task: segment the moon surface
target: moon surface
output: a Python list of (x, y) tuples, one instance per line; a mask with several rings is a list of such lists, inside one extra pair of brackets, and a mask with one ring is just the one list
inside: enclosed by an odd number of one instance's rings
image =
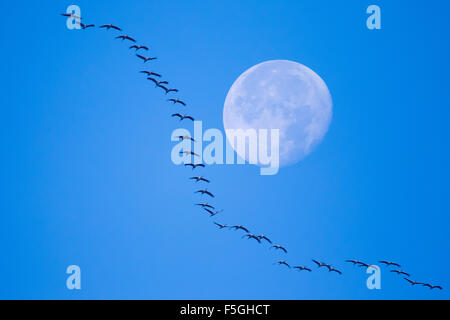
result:
[[(330, 93), (325, 83), (314, 71), (299, 63), (286, 60), (271, 60), (256, 65), (247, 70), (239, 76), (230, 89), (225, 100), (223, 112), (224, 129), (268, 129), (279, 129), (279, 155), (280, 167), (296, 163), (313, 151), (315, 147), (321, 142), (328, 129), (332, 116), (332, 101)], [(248, 154), (239, 154), (239, 150), (235, 149), (239, 156), (248, 161)]]

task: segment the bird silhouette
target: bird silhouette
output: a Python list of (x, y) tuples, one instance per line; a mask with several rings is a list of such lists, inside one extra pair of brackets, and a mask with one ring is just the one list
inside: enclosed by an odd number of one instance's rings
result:
[(378, 262), (381, 263), (382, 263), (389, 267), (390, 266), (395, 266), (399, 268), (401, 268), (401, 266), (397, 263), (383, 260)]
[(404, 278), (405, 280), (409, 282), (412, 286), (419, 284), (424, 284), (421, 282), (419, 282), (411, 280), (408, 278)]
[(180, 151), (180, 154), (192, 155), (195, 156), (200, 157), (197, 153), (190, 151), (186, 151), (186, 150), (184, 151)]
[(180, 121), (185, 120), (183, 119), (188, 119), (192, 121), (194, 121), (194, 118), (192, 116), (188, 115), (183, 115), (179, 113), (176, 113), (171, 115), (173, 117), (179, 117)]
[(214, 211), (207, 208), (202, 208), (210, 214), (210, 217), (212, 217), (223, 211), (223, 210)]
[(203, 195), (205, 194), (209, 196), (214, 198), (214, 195), (206, 189), (200, 189), (202, 190), (198, 190), (193, 193), (201, 193)]
[(190, 166), (192, 167), (192, 171), (193, 170), (198, 167), (203, 167), (204, 169), (205, 165), (200, 163), (198, 164), (191, 163), (187, 163), (183, 165), (186, 166)]
[(150, 71), (144, 70), (139, 72), (142, 73), (147, 74), (148, 77), (152, 76), (152, 75), (157, 77), (161, 77), (161, 75), (157, 73)]
[(298, 270), (301, 271), (307, 271), (311, 272), (312, 270), (309, 268), (302, 266), (294, 266), (293, 268)]
[(287, 251), (283, 246), (279, 245), (274, 245), (272, 246), (271, 247), (271, 248), (275, 248), (275, 250), (282, 250), (283, 252), (287, 253)]
[(182, 106), (186, 106), (186, 103), (178, 99), (170, 98), (172, 99), (168, 99), (168, 101), (174, 102), (172, 103), (174, 104), (178, 103), (184, 105)]
[(256, 236), (252, 234), (248, 233), (246, 235), (242, 236), (242, 238), (246, 237), (248, 239), (253, 239), (257, 241), (259, 243), (261, 243), (261, 240)]
[(156, 85), (161, 88), (165, 91), (166, 95), (171, 92), (177, 92), (180, 90), (176, 89), (171, 89), (161, 85)]
[(399, 270), (390, 270), (390, 272), (397, 273), (399, 275), (404, 275), (408, 277), (410, 277), (410, 274), (407, 273), (403, 271)]
[(229, 228), (227, 227), (229, 226), (215, 222), (213, 223), (219, 227), (219, 229)]
[(266, 241), (271, 244), (272, 244), (272, 242), (267, 236), (263, 235), (257, 235), (257, 236), (260, 240), (262, 239)]
[(431, 288), (429, 289), (431, 290), (436, 288), (441, 290), (444, 289), (440, 286), (439, 285), (435, 286), (432, 285), (427, 283), (425, 283), (421, 285)]
[(203, 181), (207, 183), (210, 183), (210, 181), (202, 176), (195, 176), (188, 179), (196, 180), (196, 182)]
[(206, 208), (215, 209), (215, 207), (211, 205), (210, 205), (207, 203), (199, 203), (194, 205), (202, 206), (200, 207)]
[(181, 141), (182, 140), (190, 140), (194, 142), (196, 141), (191, 137), (187, 135), (184, 135), (180, 136), (182, 135), (176, 137)]
[(246, 233), (250, 233), (250, 231), (245, 227), (241, 225), (236, 225), (231, 227), (229, 227), (235, 230), (242, 230), (246, 232)]
[(120, 31), (123, 31), (120, 28), (112, 24), (104, 24), (106, 25), (102, 25), (98, 28), (106, 28), (108, 30), (112, 28), (113, 29)]
[(121, 36), (117, 36), (116, 39), (121, 39), (122, 41), (124, 40), (128, 40), (134, 42), (136, 42), (136, 40), (127, 35), (119, 35)]
[(144, 64), (145, 63), (148, 61), (154, 60), (158, 58), (154, 57), (145, 57), (139, 54), (136, 54), (137, 57), (143, 60)]
[(327, 267), (330, 271), (331, 267), (329, 264), (328, 264), (321, 262), (320, 262), (316, 260), (312, 259), (312, 260), (316, 265), (317, 263), (318, 268), (323, 267)]
[(339, 270), (335, 268), (331, 267), (329, 268), (329, 272), (335, 272), (341, 275), (342, 275), (342, 272)]
[(147, 80), (149, 80), (155, 83), (155, 86), (160, 86), (162, 84), (168, 84), (168, 82), (166, 81), (159, 81), (151, 77), (148, 77)]
[(282, 260), (277, 262), (275, 262), (279, 265), (284, 265), (288, 267), (288, 268), (292, 268), (290, 266), (286, 261)]
[(77, 19), (81, 19), (79, 20), (83, 19), (81, 17), (71, 13), (62, 13), (61, 16), (68, 17), (76, 18)]
[(93, 24), (84, 24), (80, 22), (75, 22), (80, 25), (82, 29), (90, 28), (91, 27), (95, 27), (95, 25)]
[(148, 51), (149, 50), (148, 47), (147, 47), (143, 45), (133, 45), (128, 48), (130, 49), (135, 49), (135, 51), (137, 51), (141, 49)]

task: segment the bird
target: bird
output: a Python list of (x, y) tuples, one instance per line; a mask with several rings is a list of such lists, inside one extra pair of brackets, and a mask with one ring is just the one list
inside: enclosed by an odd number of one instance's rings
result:
[(272, 244), (272, 242), (269, 238), (264, 235), (257, 235), (257, 236), (260, 240), (263, 239), (267, 241), (268, 243)]
[(120, 28), (112, 24), (104, 24), (106, 25), (102, 25), (98, 28), (106, 28), (108, 30), (111, 28), (119, 31), (123, 31)]
[(280, 265), (284, 265), (288, 267), (288, 268), (292, 268), (290, 266), (286, 261), (282, 260), (277, 262), (276, 263)]
[(87, 24), (87, 25), (80, 22), (75, 22), (77, 23), (82, 27), (80, 28), (84, 29), (92, 27), (96, 27), (95, 26), (94, 24)]
[(200, 163), (199, 164), (187, 163), (185, 164), (183, 165), (186, 166), (191, 166), (192, 168), (193, 171), (196, 167), (203, 167), (204, 169), (205, 165)]
[(210, 217), (214, 216), (223, 211), (224, 210), (213, 211), (207, 208), (204, 208), (204, 210), (206, 210), (210, 215)]
[(238, 230), (242, 230), (246, 232), (246, 233), (250, 233), (250, 231), (245, 227), (241, 225), (236, 225), (229, 228), (232, 228), (230, 229)]
[(197, 153), (190, 151), (180, 151), (180, 154), (193, 155), (199, 157), (200, 157)]
[(411, 280), (407, 278), (403, 278), (410, 283), (411, 283), (412, 287), (413, 286), (417, 284), (424, 284), (421, 282), (419, 282)]
[(355, 265), (362, 263), (361, 261), (355, 260), (346, 260), (346, 262), (349, 262), (354, 264)]
[(294, 266), (293, 268), (298, 270), (301, 271), (307, 271), (311, 272), (312, 270), (309, 268), (302, 266)]
[(148, 61), (154, 60), (158, 58), (154, 57), (145, 57), (141, 55), (137, 54), (136, 55), (137, 57), (143, 60), (144, 64), (145, 63)]
[(261, 243), (261, 240), (258, 238), (259, 237), (252, 234), (248, 233), (245, 235), (241, 237), (243, 238), (245, 237), (249, 239), (254, 239), (259, 243)]
[(202, 176), (195, 176), (188, 179), (194, 180), (195, 178), (196, 182), (203, 181), (207, 183), (210, 183), (210, 181)]
[(171, 92), (177, 92), (180, 90), (176, 89), (170, 89), (166, 87), (161, 85), (156, 85), (159, 87), (165, 90), (166, 95), (167, 94)]
[(328, 271), (332, 271), (329, 269), (332, 269), (332, 267), (328, 264), (321, 262), (320, 262), (316, 260), (312, 259), (312, 261), (318, 265), (318, 268), (322, 267), (326, 267), (330, 270)]
[(410, 277), (410, 274), (407, 273), (403, 271), (399, 270), (390, 270), (390, 272), (393, 272), (398, 274), (399, 275), (406, 275), (404, 276)]
[(208, 208), (215, 209), (215, 207), (211, 205), (210, 205), (207, 203), (197, 203), (199, 204), (194, 204), (200, 206), (204, 208)]
[(83, 19), (81, 17), (71, 13), (62, 13), (61, 16), (68, 17), (76, 18), (77, 19), (81, 19), (79, 20)]
[(176, 89), (173, 89), (169, 88), (168, 90), (166, 87), (165, 91), (166, 89), (166, 94), (172, 92), (177, 92), (180, 90)]
[(228, 228), (228, 226), (226, 225), (221, 224), (216, 222), (213, 223), (218, 226), (220, 230), (221, 229)]
[(177, 136), (177, 137), (180, 141), (183, 140), (190, 140), (194, 142), (196, 142), (194, 141), (196, 140), (191, 137), (187, 135), (182, 135), (184, 136)]
[(141, 49), (148, 51), (148, 47), (147, 47), (143, 45), (133, 45), (128, 48), (130, 49), (135, 49), (135, 51), (137, 51)]
[(329, 272), (335, 272), (341, 275), (342, 275), (342, 272), (337, 269), (336, 269), (332, 267), (330, 267), (329, 270)]
[(134, 42), (136, 42), (136, 40), (127, 35), (119, 35), (121, 36), (117, 36), (116, 39), (122, 39), (122, 41), (124, 40), (128, 40)]
[(160, 77), (161, 77), (161, 75), (157, 73), (151, 71), (143, 70), (144, 71), (140, 71), (140, 73), (144, 73), (148, 75), (146, 76), (150, 76), (149, 77), (153, 75), (153, 76)]
[(147, 80), (149, 80), (155, 83), (155, 86), (160, 86), (162, 84), (168, 84), (168, 82), (166, 81), (159, 81), (151, 77), (148, 77)]
[(370, 265), (363, 262), (360, 262), (358, 263), (359, 267), (364, 267), (369, 268), (370, 266)]
[(180, 113), (176, 113), (171, 115), (173, 117), (179, 117), (181, 122), (182, 120), (186, 119), (191, 119), (189, 120), (194, 121), (194, 118), (192, 116), (186, 115), (181, 115)]
[(272, 246), (271, 247), (271, 248), (275, 248), (275, 250), (279, 250), (277, 249), (284, 251), (286, 254), (287, 252), (287, 251), (283, 246), (279, 245), (274, 245)]
[(200, 189), (202, 190), (198, 190), (193, 193), (201, 193), (202, 195), (205, 194), (209, 195), (209, 196), (214, 198), (214, 195), (206, 189)]
[(422, 285), (430, 288), (430, 290), (431, 290), (436, 288), (441, 290), (444, 289), (440, 286), (439, 285), (435, 286), (432, 285), (427, 283), (425, 283)]
[(382, 263), (389, 267), (389, 266), (393, 265), (391, 266), (395, 266), (399, 268), (402, 267), (397, 263), (383, 260), (378, 262), (381, 263)]
[(178, 103), (184, 105), (182, 106), (186, 106), (186, 103), (178, 99), (171, 98), (171, 99), (166, 100), (168, 101), (172, 101), (174, 105), (175, 104)]

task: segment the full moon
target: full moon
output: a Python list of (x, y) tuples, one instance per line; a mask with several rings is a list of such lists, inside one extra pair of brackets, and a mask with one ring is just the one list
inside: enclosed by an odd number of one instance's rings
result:
[[(281, 167), (296, 163), (313, 151), (315, 146), (320, 143), (327, 131), (332, 117), (332, 101), (330, 93), (325, 83), (314, 71), (299, 63), (286, 60), (272, 60), (255, 65), (241, 74), (233, 84), (228, 93), (224, 104), (223, 115), (224, 129), (256, 129), (279, 129), (279, 159)], [(248, 161), (248, 156), (235, 150), (240, 157)]]

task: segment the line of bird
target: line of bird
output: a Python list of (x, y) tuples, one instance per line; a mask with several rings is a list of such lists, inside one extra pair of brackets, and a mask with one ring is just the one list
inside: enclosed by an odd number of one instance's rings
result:
[[(259, 244), (266, 243), (270, 245), (268, 249), (273, 249), (287, 254), (288, 252), (285, 246), (274, 244), (270, 238), (263, 234), (259, 235), (251, 233), (249, 229), (242, 225), (228, 225), (219, 223), (214, 221), (213, 223), (221, 230), (223, 229), (240, 230), (246, 233), (240, 238), (252, 239)], [(155, 86), (164, 90), (166, 95), (172, 92), (178, 93), (180, 90), (173, 88), (168, 88), (169, 81), (163, 81), (157, 80), (162, 78), (161, 74), (153, 71), (143, 70), (139, 72), (147, 75), (147, 80), (154, 82)], [(428, 283), (410, 280), (410, 274), (401, 270), (391, 268), (390, 272), (406, 276), (404, 279), (409, 282), (412, 286), (421, 285), (433, 289), (438, 289), (442, 290), (442, 286), (438, 285), (432, 285)], [(137, 41), (128, 35), (119, 35), (114, 38), (129, 41), (133, 43), (128, 49), (134, 49), (136, 53), (140, 50), (150, 51), (148, 47), (144, 45), (136, 45)], [(212, 205), (207, 202), (202, 202), (193, 204), (202, 208), (211, 218), (224, 211), (218, 210)], [(311, 272), (313, 271), (311, 267), (300, 265), (295, 265), (291, 266), (286, 260), (278, 260), (273, 265), (279, 265), (294, 270)], [(325, 268), (328, 272), (342, 275), (342, 271), (327, 263), (312, 259), (312, 261), (317, 267), (317, 269)], [(206, 188), (195, 190), (194, 193), (211, 198), (215, 198), (214, 194)], [(203, 176), (193, 176), (188, 179), (193, 180), (197, 183), (208, 183), (212, 182), (207, 178)], [(345, 260), (356, 266), (368, 268), (373, 266), (358, 260)], [(186, 119), (194, 121), (193, 117), (187, 114), (175, 113), (170, 116), (177, 117), (181, 121)], [(184, 164), (185, 167), (191, 167), (192, 171), (197, 168), (205, 168), (205, 164), (193, 162)], [(122, 29), (112, 24), (105, 24), (98, 27), (102, 29), (122, 31)], [(393, 266), (397, 268), (401, 268), (400, 264), (390, 261), (382, 260), (378, 262), (388, 267)], [(146, 57), (137, 53), (135, 55), (145, 63), (157, 59), (156, 57)], [(169, 98), (167, 101), (184, 106), (186, 106), (185, 102), (176, 98)], [(87, 24), (77, 21), (82, 29), (94, 28), (95, 24)], [(179, 153), (192, 156), (194, 159), (201, 156), (191, 151), (183, 151)], [(187, 135), (176, 137), (180, 140), (189, 140), (195, 143), (195, 139)], [(71, 14), (60, 14), (65, 17), (73, 17), (81, 20), (81, 18)]]

